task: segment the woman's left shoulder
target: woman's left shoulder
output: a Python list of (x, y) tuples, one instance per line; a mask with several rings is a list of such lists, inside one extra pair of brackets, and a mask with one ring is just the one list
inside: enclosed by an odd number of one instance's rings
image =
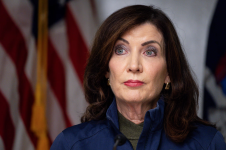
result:
[(226, 150), (226, 144), (222, 135), (217, 129), (211, 126), (204, 125), (204, 124), (199, 123), (197, 124), (196, 125), (196, 129), (195, 129), (190, 133), (189, 138), (194, 140), (198, 142), (203, 148), (203, 149), (208, 150)]

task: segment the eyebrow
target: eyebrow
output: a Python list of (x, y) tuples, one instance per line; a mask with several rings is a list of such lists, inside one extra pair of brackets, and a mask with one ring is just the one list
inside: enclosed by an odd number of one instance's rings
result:
[(162, 48), (160, 43), (154, 40), (150, 40), (152, 41), (148, 41), (141, 44), (143, 46), (153, 43), (156, 43)]
[[(158, 42), (154, 40), (150, 40), (150, 41), (145, 42), (140, 45), (143, 46), (153, 43), (159, 44), (157, 45), (161, 46), (159, 47), (162, 48), (161, 44)], [(128, 44), (130, 43), (126, 40), (122, 38), (119, 38), (119, 40), (120, 40)]]
[(119, 40), (120, 40), (128, 44), (130, 43), (126, 40), (122, 38), (119, 38)]

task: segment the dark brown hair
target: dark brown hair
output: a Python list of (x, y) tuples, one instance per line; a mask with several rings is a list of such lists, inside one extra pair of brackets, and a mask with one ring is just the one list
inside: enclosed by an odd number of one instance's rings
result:
[(199, 93), (198, 88), (193, 78), (188, 64), (182, 49), (178, 36), (172, 23), (166, 15), (161, 10), (157, 9), (152, 6), (135, 5), (122, 8), (114, 13), (106, 19), (97, 32), (94, 41), (91, 52), (85, 72), (84, 79), (85, 98), (89, 104), (85, 113), (81, 119), (82, 122), (93, 120), (100, 120), (106, 118), (106, 112), (113, 99), (114, 95), (111, 90), (111, 89), (107, 84), (107, 80), (104, 76), (108, 70), (108, 64), (113, 52), (113, 48), (117, 40), (127, 31), (134, 27), (148, 22), (156, 26), (160, 33), (161, 32), (164, 39), (164, 51), (167, 65), (167, 69), (171, 82), (171, 87), (169, 91), (163, 89), (161, 94), (164, 96), (165, 104), (164, 125), (164, 129), (167, 135), (175, 142), (180, 142), (184, 141), (188, 134), (194, 127), (194, 123), (197, 122), (203, 123), (209, 125), (208, 123), (200, 119), (197, 115), (197, 110)]

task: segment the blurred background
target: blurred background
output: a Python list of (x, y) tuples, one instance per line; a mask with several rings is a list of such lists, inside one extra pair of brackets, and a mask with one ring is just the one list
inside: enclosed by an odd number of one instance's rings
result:
[[(226, 1), (222, 0), (122, 0), (36, 0), (0, 0), (0, 150), (29, 150), (40, 149), (44, 144), (48, 148), (59, 133), (67, 127), (80, 123), (80, 119), (87, 105), (82, 87), (84, 70), (85, 66), (96, 30), (107, 17), (115, 11), (123, 7), (136, 4), (153, 5), (162, 10), (167, 14), (174, 24), (177, 31), (187, 58), (191, 67), (200, 90), (198, 116), (216, 124), (218, 129), (226, 138), (226, 27)], [(46, 5), (39, 4), (41, 1)]]

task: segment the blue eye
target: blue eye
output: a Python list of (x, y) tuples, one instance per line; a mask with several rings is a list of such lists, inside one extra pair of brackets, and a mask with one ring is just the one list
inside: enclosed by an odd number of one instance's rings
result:
[(148, 47), (148, 48), (144, 53), (144, 55), (149, 56), (156, 56), (157, 52), (157, 50), (153, 47)]
[(115, 53), (118, 55), (123, 55), (127, 53), (127, 52), (124, 47), (123, 48), (120, 44), (119, 46), (116, 46), (115, 49)]
[(144, 53), (148, 56), (149, 56), (156, 54), (152, 51), (147, 51)]
[(125, 52), (125, 50), (123, 49), (116, 49), (116, 54), (124, 54)]

